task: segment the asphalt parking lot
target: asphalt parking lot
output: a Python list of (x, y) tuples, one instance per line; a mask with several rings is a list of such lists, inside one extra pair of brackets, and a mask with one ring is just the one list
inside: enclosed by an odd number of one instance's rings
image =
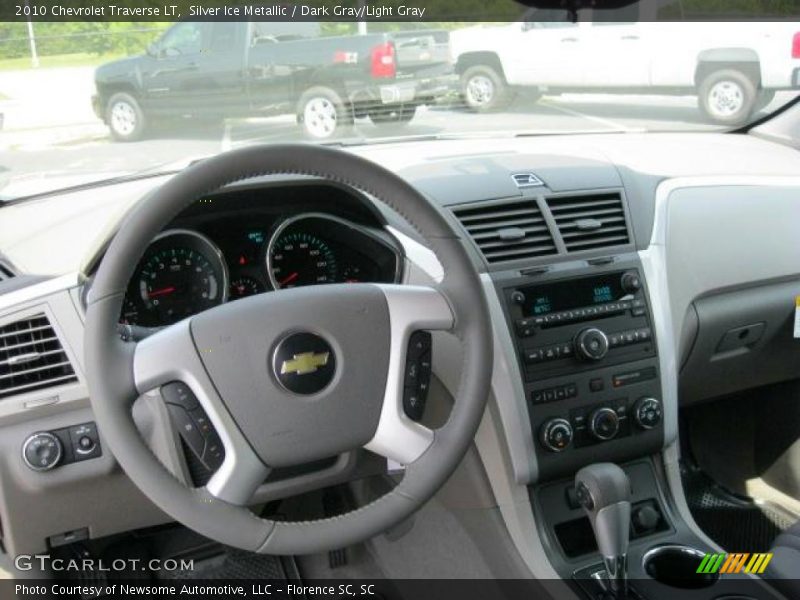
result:
[[(88, 174), (133, 172), (258, 142), (298, 141), (301, 135), (292, 115), (268, 118), (234, 119), (211, 125), (187, 119), (160, 126), (146, 139), (132, 143), (111, 142), (105, 127), (93, 114), (89, 106), (91, 91), (91, 69), (53, 69), (52, 73), (3, 78), (5, 100), (0, 100), (0, 112), (6, 112), (6, 125), (0, 136), (0, 188), (10, 181), (14, 183)], [(509, 132), (539, 134), (574, 132), (716, 129), (714, 125), (704, 121), (694, 97), (575, 94), (544, 97), (536, 102), (522, 94), (509, 108), (494, 114), (474, 114), (459, 107), (441, 106), (420, 108), (411, 124), (376, 126), (367, 119), (358, 119), (350, 136), (368, 139), (409, 135)], [(47, 82), (48, 87), (60, 78), (62, 85), (57, 109), (51, 94), (37, 93), (32, 81)], [(787, 92), (778, 94), (765, 113), (789, 100), (793, 96)]]

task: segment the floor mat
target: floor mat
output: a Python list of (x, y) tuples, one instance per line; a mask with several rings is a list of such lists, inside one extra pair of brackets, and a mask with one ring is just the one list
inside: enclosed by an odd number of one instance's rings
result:
[(180, 558), (194, 560), (193, 569), (163, 572), (159, 575), (163, 579), (202, 579), (211, 580), (234, 579), (262, 579), (277, 580), (287, 582), (294, 579), (291, 566), (286, 564), (283, 557), (257, 554), (232, 548), (225, 548), (218, 554), (196, 558), (189, 556)]
[(796, 517), (779, 506), (768, 503), (756, 503), (750, 499), (739, 497), (729, 492), (717, 484), (704, 473), (696, 469), (683, 469), (683, 484), (689, 508), (696, 522), (706, 534), (727, 551), (732, 552), (763, 552), (768, 551), (777, 535), (789, 527), (796, 521)]

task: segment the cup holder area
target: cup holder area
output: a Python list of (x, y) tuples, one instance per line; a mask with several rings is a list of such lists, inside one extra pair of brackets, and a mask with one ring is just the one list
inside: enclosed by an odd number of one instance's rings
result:
[(655, 580), (661, 583), (672, 587), (686, 589), (697, 589), (711, 586), (718, 580), (719, 575), (715, 573), (697, 573), (697, 569), (705, 556), (705, 553), (691, 547), (682, 545), (667, 545), (656, 547), (648, 551), (643, 558), (643, 567), (646, 573)]

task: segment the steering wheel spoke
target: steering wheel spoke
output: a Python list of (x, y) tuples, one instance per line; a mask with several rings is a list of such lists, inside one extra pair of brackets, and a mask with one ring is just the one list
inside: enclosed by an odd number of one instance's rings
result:
[(411, 464), (425, 452), (433, 441), (434, 433), (431, 429), (412, 419), (406, 414), (404, 403), (406, 365), (412, 334), (418, 331), (447, 331), (453, 328), (455, 321), (451, 307), (442, 293), (434, 287), (423, 286), (381, 285), (389, 308), (391, 335), (389, 365), (385, 392), (378, 425), (374, 436), (364, 447), (369, 450), (404, 465)]
[[(162, 391), (165, 401), (171, 405), (171, 412), (183, 414), (186, 410), (186, 427), (192, 427), (200, 445), (204, 445), (204, 452), (215, 451), (211, 445), (221, 442), (224, 449), (224, 458), (206, 486), (210, 494), (223, 501), (234, 504), (246, 504), (256, 490), (264, 481), (270, 469), (263, 464), (241, 432), (223, 403), (205, 369), (193, 342), (190, 330), (190, 318), (153, 334), (137, 344), (133, 356), (133, 373), (137, 390), (141, 393), (180, 382), (183, 386)], [(211, 422), (203, 431), (197, 423), (198, 413)]]

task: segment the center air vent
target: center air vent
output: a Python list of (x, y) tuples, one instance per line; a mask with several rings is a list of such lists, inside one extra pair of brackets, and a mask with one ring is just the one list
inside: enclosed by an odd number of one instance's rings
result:
[(0, 397), (4, 397), (77, 381), (74, 370), (52, 326), (44, 314), (38, 314), (0, 327)]
[(556, 253), (556, 248), (551, 234), (535, 200), (522, 200), (516, 201), (500, 202), (496, 201), (471, 204), (453, 208), (453, 212), (470, 235), (483, 254), (487, 262), (492, 264), (510, 261), (522, 260)]
[(630, 240), (621, 194), (617, 193), (586, 195), (548, 198), (547, 202), (568, 252), (574, 252), (628, 244)]

